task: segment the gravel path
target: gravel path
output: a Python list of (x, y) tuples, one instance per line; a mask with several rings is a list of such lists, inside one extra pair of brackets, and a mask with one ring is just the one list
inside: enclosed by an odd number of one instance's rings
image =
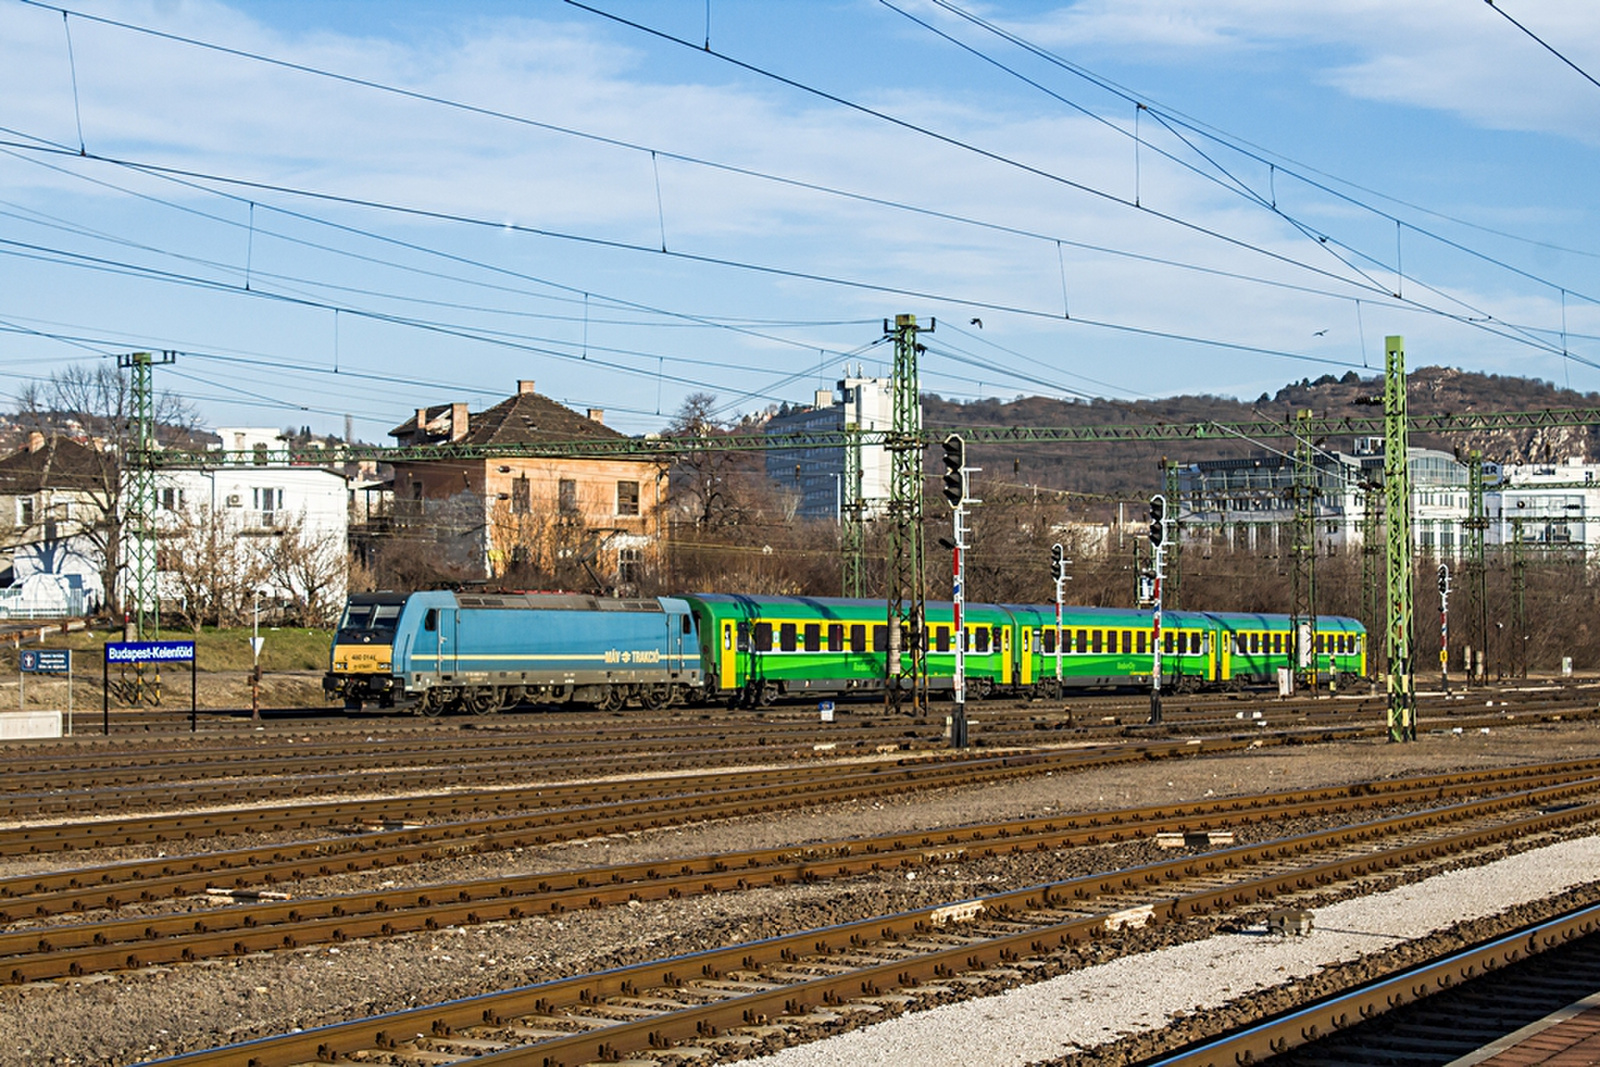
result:
[(1331, 964), (1352, 960), (1470, 919), (1486, 917), (1594, 880), (1600, 865), (1600, 836), (1590, 836), (1503, 859), (1482, 867), (1450, 872), (1397, 889), (1317, 909), (1313, 933), (1305, 937), (1279, 937), (1260, 927), (1124, 958), (983, 999), (947, 1005), (900, 1017), (749, 1061), (773, 1067), (829, 1067), (833, 1064), (1020, 1067), (1106, 1044), (1130, 1033), (1160, 1029), (1171, 1019), (1219, 1008), (1242, 993), (1309, 976)]

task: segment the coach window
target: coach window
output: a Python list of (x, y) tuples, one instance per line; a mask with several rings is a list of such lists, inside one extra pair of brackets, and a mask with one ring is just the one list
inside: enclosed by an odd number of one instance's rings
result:
[(873, 640), (873, 652), (886, 652), (888, 649), (888, 632), (887, 625), (875, 625), (872, 632)]
[(1090, 631), (1090, 651), (1093, 653), (1101, 653), (1103, 648), (1103, 631), (1097, 629)]
[(791, 652), (796, 649), (797, 626), (793, 623), (782, 623), (779, 631), (780, 651)]
[(948, 653), (951, 649), (950, 628), (943, 625), (935, 626), (934, 632), (935, 636), (935, 651), (942, 653)]
[(1087, 630), (1083, 629), (1076, 630), (1076, 651), (1079, 655), (1085, 653), (1087, 649)]
[(867, 650), (866, 628), (865, 624), (853, 624), (850, 628), (850, 652), (855, 653), (863, 653)]
[(1162, 638), (1162, 649), (1164, 654), (1171, 654), (1174, 650), (1174, 635), (1172, 630), (1163, 631)]
[(806, 623), (803, 630), (803, 646), (805, 651), (810, 652), (821, 651), (821, 623)]
[(753, 628), (753, 650), (757, 652), (770, 652), (773, 647), (773, 631), (771, 623), (765, 622), (756, 622)]
[(1271, 651), (1276, 654), (1280, 654), (1284, 651), (1283, 646), (1283, 633), (1272, 633), (1272, 647)]
[(829, 652), (837, 653), (844, 651), (844, 625), (840, 623), (829, 623), (827, 629), (827, 644)]
[(1136, 643), (1136, 654), (1142, 655), (1148, 653), (1148, 636), (1147, 632), (1141, 630), (1137, 632)]
[(1055, 628), (1044, 628), (1041, 632), (1041, 649), (1046, 654), (1054, 654), (1056, 650), (1057, 638), (1057, 634)]
[(989, 650), (989, 641), (990, 633), (989, 628), (980, 626), (973, 629), (974, 648), (974, 652), (980, 654), (986, 654)]

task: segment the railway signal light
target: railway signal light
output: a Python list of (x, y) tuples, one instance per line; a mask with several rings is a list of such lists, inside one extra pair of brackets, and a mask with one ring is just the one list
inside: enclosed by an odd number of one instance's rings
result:
[(1051, 577), (1056, 580), (1060, 580), (1064, 575), (1065, 565), (1063, 545), (1057, 543), (1051, 547)]
[(1150, 543), (1154, 546), (1160, 546), (1164, 540), (1165, 512), (1165, 500), (1160, 494), (1150, 498), (1150, 524), (1149, 529)]
[(1441, 595), (1447, 594), (1449, 590), (1449, 570), (1446, 564), (1440, 564), (1437, 569), (1437, 575), (1438, 589)]
[(966, 497), (965, 452), (964, 440), (958, 435), (952, 433), (942, 441), (944, 471), (943, 476), (943, 495), (952, 508), (959, 508)]

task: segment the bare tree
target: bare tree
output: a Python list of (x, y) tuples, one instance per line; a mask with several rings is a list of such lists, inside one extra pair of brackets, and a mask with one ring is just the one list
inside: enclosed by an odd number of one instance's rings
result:
[[(134, 404), (129, 381), (112, 366), (101, 364), (91, 367), (71, 366), (52, 374), (46, 383), (28, 385), (18, 398), (18, 417), (27, 428), (45, 434), (45, 447), (53, 449), (62, 437), (87, 446), (85, 467), (76, 473), (71, 487), (83, 495), (91, 513), (83, 522), (80, 535), (88, 541), (100, 562), (101, 576), (108, 603), (120, 607), (120, 586), (118, 578), (122, 564), (122, 548), (127, 517), (123, 496), (124, 464), (134, 436)], [(171, 443), (186, 440), (197, 419), (193, 408), (185, 401), (165, 391), (154, 398), (153, 411), (159, 439)]]
[(269, 574), (268, 559), (230, 532), (215, 511), (206, 504), (164, 514), (165, 520), (160, 536), (157, 562), (163, 603), (197, 633), (204, 624), (220, 626), (239, 623), (254, 595), (263, 585)]
[(288, 600), (290, 621), (306, 626), (324, 626), (332, 623), (341, 609), (348, 584), (348, 552), (345, 544), (317, 536), (307, 527), (305, 514), (291, 518), (269, 543), (263, 555), (265, 578)]

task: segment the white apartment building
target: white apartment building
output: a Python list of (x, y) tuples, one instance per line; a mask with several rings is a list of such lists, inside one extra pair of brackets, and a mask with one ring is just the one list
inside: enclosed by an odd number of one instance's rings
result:
[[(855, 375), (839, 379), (834, 390), (816, 390), (813, 406), (796, 408), (770, 419), (764, 429), (768, 435), (804, 432), (840, 432), (850, 424), (863, 431), (887, 431), (893, 428), (892, 379), (863, 377), (859, 366)], [(797, 517), (805, 519), (839, 519), (850, 490), (845, 484), (845, 450), (838, 447), (768, 449), (766, 457), (767, 476), (798, 495)], [(864, 518), (883, 515), (890, 495), (892, 475), (891, 454), (880, 444), (863, 444), (861, 451)]]

